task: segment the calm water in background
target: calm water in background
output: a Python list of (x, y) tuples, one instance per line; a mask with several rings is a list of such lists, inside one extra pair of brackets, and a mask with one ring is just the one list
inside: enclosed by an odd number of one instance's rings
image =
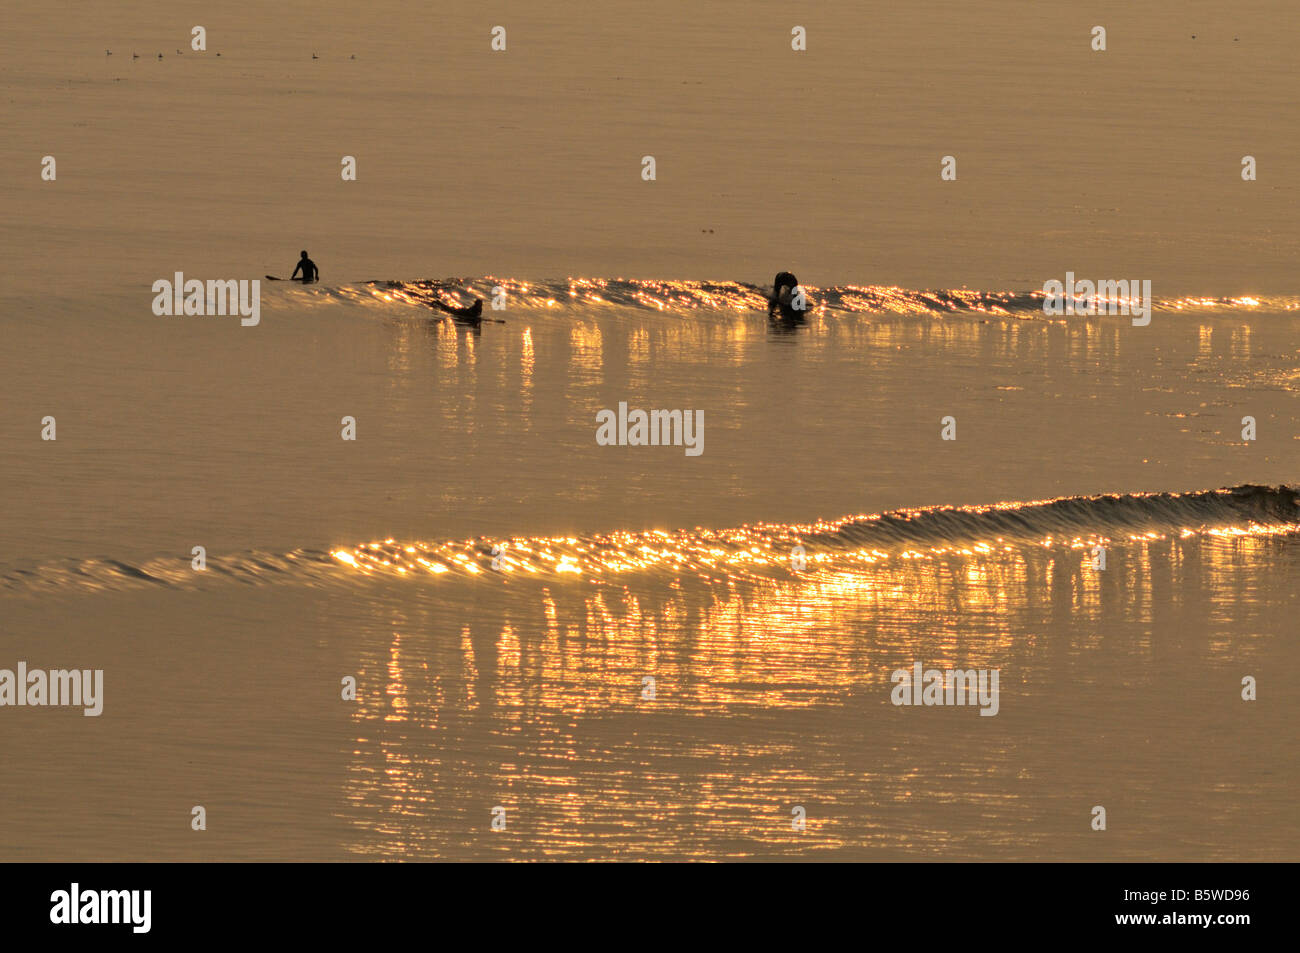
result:
[[(78, 334), (58, 318), (9, 320), (10, 360), (3, 379), (3, 604), (8, 663), (105, 668), (107, 708), (97, 720), (66, 710), (8, 709), (1, 796), (8, 858), (729, 857), (1294, 858), (1295, 720), (1283, 693), (1300, 666), (1293, 638), (1296, 537), (1287, 532), (1185, 535), (1224, 522), (1187, 506), (1167, 518), (1152, 507), (1151, 539), (1097, 507), (1062, 527), (1027, 515), (1027, 537), (998, 544), (982, 523), (915, 536), (878, 562), (838, 558), (796, 574), (779, 548), (766, 564), (708, 563), (709, 527), (798, 523), (903, 507), (1286, 482), (1297, 472), (1295, 312), (1220, 308), (1158, 313), (1145, 330), (1120, 318), (824, 313), (794, 335), (771, 333), (761, 313), (586, 303), (520, 307), (475, 335), (358, 288), (269, 292), (258, 329), (220, 318), (157, 319), (121, 298)], [(427, 547), (476, 536), (521, 540), (619, 531), (674, 530), (680, 563), (608, 537), (590, 548), (626, 557), (622, 571), (502, 576), (359, 571), (328, 555), (388, 539)], [(889, 705), (889, 672), (912, 664), (1001, 669), (1000, 714), (990, 719), (969, 708), (906, 709)], [(705, 410), (705, 452), (595, 445), (595, 411), (618, 404)], [(1108, 570), (1092, 571), (1082, 539), (1108, 542)], [(215, 568), (203, 577), (188, 570), (191, 546), (206, 545)], [(42, 443), (31, 421), (56, 414), (60, 440)], [(1106, 835), (1087, 829), (1094, 803), (1111, 811)], [(209, 831), (188, 831), (191, 805), (208, 807)], [(1238, 700), (1245, 674), (1261, 679), (1259, 702)], [(339, 678), (357, 676), (360, 700), (339, 701)], [(1257, 442), (1240, 441), (1241, 415), (1259, 421)], [(342, 415), (358, 418), (357, 442), (339, 439)], [(938, 439), (943, 414), (958, 419), (956, 442)], [(488, 829), (496, 805), (507, 808), (508, 831)], [(808, 830), (791, 831), (792, 806), (808, 810)], [(656, 699), (641, 699), (644, 676), (656, 678)]]
[[(992, 0), (973, 5), (941, 0), (793, 9), (782, 0), (723, 0), (669, 10), (631, 0), (586, 4), (496, 0), (490, 15), (468, 2), (429, 9), (401, 0), (260, 4), (231, 0), (72, 2), (53, 8), (40, 0), (13, 0), (0, 54), (6, 135), (0, 141), (1, 289), (75, 289), (94, 296), (125, 282), (140, 288), (177, 270), (201, 277), (255, 277), (288, 269), (307, 247), (329, 282), (450, 275), (567, 276), (768, 280), (782, 267), (819, 286), (863, 281), (912, 288), (1032, 288), (1071, 269), (1080, 276), (1150, 278), (1158, 294), (1297, 293), (1300, 128), (1287, 119), (1300, 93), (1293, 48), (1300, 10), (1287, 0), (1183, 0), (1175, 7), (1096, 0), (1086, 23), (1071, 6)], [(208, 28), (208, 53), (187, 52), (191, 25)], [(41, 156), (58, 159), (58, 184), (39, 180)], [(508, 51), (490, 51), (492, 25), (508, 28)], [(1107, 26), (1108, 51), (1091, 51), (1092, 25)], [(1242, 156), (1257, 157), (1259, 181), (1240, 180)], [(794, 25), (807, 28), (808, 52), (790, 51)], [(340, 180), (341, 156), (357, 158), (357, 181)], [(940, 159), (955, 156), (959, 179), (940, 181)], [(657, 158), (657, 180), (641, 180), (643, 156)]]

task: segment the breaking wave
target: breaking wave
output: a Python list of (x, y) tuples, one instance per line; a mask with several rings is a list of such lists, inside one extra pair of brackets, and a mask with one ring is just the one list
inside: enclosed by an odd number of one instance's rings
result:
[(408, 578), (472, 577), (499, 583), (522, 578), (596, 580), (636, 573), (690, 574), (713, 581), (767, 574), (854, 568), (884, 561), (980, 556), (1018, 549), (1080, 550), (1098, 545), (1122, 547), (1154, 540), (1198, 536), (1288, 535), (1300, 532), (1300, 490), (1287, 486), (1246, 485), (1209, 491), (1101, 495), (981, 506), (916, 508), (803, 524), (755, 524), (735, 528), (624, 532), (568, 537), (522, 537), (444, 542), (381, 540), (324, 550), (302, 549), (284, 554), (253, 552), (209, 557), (206, 573), (193, 570), (188, 557), (162, 557), (134, 565), (111, 559), (72, 560), (0, 572), (0, 589), (16, 593), (156, 587), (190, 589), (220, 583), (326, 585), (372, 577)]
[[(404, 281), (376, 280), (336, 287), (288, 287), (282, 293), (304, 299), (325, 299), (428, 309), (434, 301), (452, 305), (468, 305), (478, 296), (490, 306), (493, 298), (504, 292), (509, 311), (592, 310), (610, 306), (684, 315), (703, 312), (767, 313), (768, 286), (735, 281), (636, 280), (617, 278), (577, 278), (533, 282), (487, 276)], [(1043, 310), (1044, 294), (1040, 289), (1026, 292), (965, 289), (915, 290), (887, 286), (849, 285), (823, 288), (807, 285), (810, 316), (868, 313), (930, 315), (965, 314), (1027, 319), (1048, 319)], [(1153, 298), (1154, 312), (1276, 312), (1300, 310), (1300, 297), (1292, 296)], [(1079, 316), (1052, 320), (1086, 320)]]

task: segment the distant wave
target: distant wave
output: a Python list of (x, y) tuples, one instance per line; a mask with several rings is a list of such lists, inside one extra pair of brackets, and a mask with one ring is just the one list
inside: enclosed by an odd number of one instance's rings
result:
[(44, 563), (38, 566), (0, 571), (0, 590), (18, 593), (39, 593), (71, 590), (90, 591), (109, 591), (137, 588), (200, 588), (206, 583), (228, 583), (254, 585), (291, 581), (301, 583), (325, 582), (338, 578), (336, 563), (327, 550), (299, 550), (286, 554), (252, 551), (210, 558), (204, 571), (193, 570), (190, 557), (159, 557), (134, 564), (111, 558), (65, 559)]
[[(362, 304), (384, 304), (425, 308), (433, 301), (465, 305), (477, 296), (490, 305), (498, 288), (505, 292), (508, 310), (593, 310), (613, 306), (684, 315), (701, 312), (766, 313), (769, 287), (736, 281), (665, 281), (612, 278), (580, 278), (535, 282), (489, 277), (400, 281), (377, 280), (334, 288), (306, 287), (285, 288), (286, 295), (339, 298)], [(821, 288), (806, 285), (810, 303), (809, 316), (860, 313), (936, 315), (953, 314), (988, 315), (1026, 319), (1045, 319), (1042, 290), (1025, 292), (964, 289), (916, 290), (885, 286), (853, 285)], [(1152, 305), (1155, 312), (1271, 312), (1300, 310), (1300, 296), (1248, 297), (1155, 298)], [(1054, 320), (1086, 320), (1081, 315)]]
[(646, 572), (687, 573), (715, 579), (791, 570), (796, 555), (809, 571), (874, 563), (882, 560), (969, 556), (1023, 548), (1076, 549), (1203, 535), (1234, 536), (1300, 534), (1300, 489), (1245, 484), (1236, 488), (1180, 493), (1116, 494), (978, 506), (917, 508), (808, 524), (758, 524), (728, 529), (623, 532), (573, 537), (522, 537), (445, 542), (381, 540), (327, 550), (303, 549), (284, 554), (249, 552), (209, 558), (206, 572), (193, 571), (188, 557), (159, 558), (134, 565), (111, 559), (69, 560), (0, 573), (0, 590), (24, 593), (152, 587), (188, 589), (219, 583), (259, 585), (283, 582), (318, 586), (373, 576), (432, 579), (446, 576), (501, 581), (520, 578), (591, 579)]

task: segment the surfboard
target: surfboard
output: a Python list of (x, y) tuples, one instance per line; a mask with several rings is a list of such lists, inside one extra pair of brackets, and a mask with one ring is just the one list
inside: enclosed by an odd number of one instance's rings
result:
[(269, 275), (265, 275), (265, 279), (271, 281), (295, 281), (301, 283), (314, 283), (314, 281), (308, 281), (307, 279), (299, 278), (292, 278), (288, 279), (267, 274)]

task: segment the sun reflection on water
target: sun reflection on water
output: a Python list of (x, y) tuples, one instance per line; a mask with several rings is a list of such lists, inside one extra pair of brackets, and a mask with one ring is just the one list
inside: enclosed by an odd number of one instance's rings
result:
[[(1259, 646), (1239, 637), (1187, 632), (1187, 620), (1221, 620), (1228, 633), (1249, 617), (1252, 595), (1240, 585), (1277, 557), (1282, 530), (1264, 525), (1208, 528), (1204, 532), (1130, 533), (1110, 540), (1106, 571), (1094, 568), (1089, 536), (908, 550), (906, 556), (836, 559), (767, 575), (725, 571), (714, 541), (693, 552), (676, 534), (619, 534), (626, 563), (644, 568), (642, 542), (655, 553), (649, 565), (691, 564), (697, 572), (588, 575), (580, 588), (548, 576), (484, 604), (476, 586), (443, 589), (433, 608), (396, 614), (386, 650), (364, 659), (358, 682), (370, 682), (378, 665), (386, 693), (360, 696), (353, 717), (357, 737), (345, 787), (361, 856), (676, 857), (772, 856), (837, 851), (939, 855), (968, 848), (960, 827), (940, 826), (956, 809), (981, 812), (979, 849), (1024, 849), (1024, 839), (1057, 835), (1024, 827), (1023, 811), (1061, 786), (1022, 749), (1034, 727), (1015, 711), (1052, 711), (1075, 692), (1149, 668), (1156, 649), (1147, 632), (1202, 643), (1209, 654), (1247, 665)], [(970, 710), (900, 729), (898, 710), (887, 704), (890, 671), (917, 659), (935, 667), (1000, 668), (1006, 717), (987, 731)], [(506, 805), (514, 834), (494, 840), (484, 818), (492, 804)], [(793, 803), (815, 804), (807, 831), (792, 831), (788, 815)], [(747, 571), (757, 545), (724, 549)], [(654, 697), (645, 696), (646, 675), (655, 681)], [(546, 545), (579, 545), (570, 537)]]

